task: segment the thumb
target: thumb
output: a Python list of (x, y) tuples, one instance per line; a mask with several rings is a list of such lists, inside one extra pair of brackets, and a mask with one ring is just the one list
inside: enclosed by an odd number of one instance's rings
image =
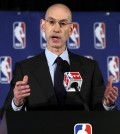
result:
[(28, 76), (26, 74), (23, 79), (23, 80), (25, 83), (26, 85), (28, 82)]
[(107, 86), (110, 86), (108, 87), (112, 86), (113, 78), (113, 76), (111, 75), (108, 80), (108, 82)]

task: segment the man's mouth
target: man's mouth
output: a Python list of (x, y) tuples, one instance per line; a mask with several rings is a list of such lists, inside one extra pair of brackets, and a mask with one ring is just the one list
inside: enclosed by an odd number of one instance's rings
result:
[(60, 37), (58, 36), (51, 36), (51, 38), (56, 39), (60, 39)]
[(61, 38), (58, 36), (51, 36), (52, 40), (54, 43), (58, 43), (59, 42)]

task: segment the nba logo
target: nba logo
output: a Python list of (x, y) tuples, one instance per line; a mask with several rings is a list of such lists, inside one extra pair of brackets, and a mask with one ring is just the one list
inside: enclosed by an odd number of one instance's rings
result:
[(1, 83), (5, 84), (10, 83), (12, 76), (11, 69), (12, 71), (11, 67), (12, 69), (12, 64), (11, 66), (12, 62), (11, 57), (7, 56), (1, 56), (0, 59), (0, 83)]
[(65, 88), (67, 92), (74, 91), (75, 91), (75, 89), (71, 87), (71, 84), (75, 82), (79, 83), (78, 84), (78, 89), (80, 92), (81, 88), (81, 87), (83, 80), (79, 72), (65, 72), (64, 74), (64, 78), (63, 83)]
[(106, 45), (106, 41), (105, 32), (105, 24), (102, 22), (98, 22), (94, 23), (94, 45), (96, 49), (105, 49)]
[(108, 70), (108, 79), (110, 75), (112, 75), (114, 79), (113, 78), (113, 83), (115, 83), (119, 82), (119, 57), (115, 56), (110, 56), (107, 58)]
[(13, 47), (16, 49), (24, 49), (26, 46), (26, 27), (24, 22), (14, 22), (13, 25)]
[(40, 45), (42, 49), (45, 49), (46, 45), (46, 40), (45, 33), (40, 30)]
[(76, 124), (74, 127), (74, 134), (92, 134), (92, 126), (90, 124), (86, 123), (78, 123), (80, 124)]
[(80, 46), (80, 39), (79, 34), (80, 36), (79, 29), (79, 24), (74, 22), (73, 23), (73, 29), (72, 33), (69, 38), (67, 43), (68, 47), (68, 48), (73, 49), (78, 49)]

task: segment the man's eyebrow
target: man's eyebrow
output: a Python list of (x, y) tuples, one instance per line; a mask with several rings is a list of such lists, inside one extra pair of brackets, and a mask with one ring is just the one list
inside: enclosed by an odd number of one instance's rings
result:
[(50, 17), (49, 17), (45, 19), (56, 20), (54, 18)]
[(64, 22), (69, 21), (66, 19), (63, 19), (59, 21)]
[[(65, 22), (69, 20), (66, 19), (62, 19), (58, 21)], [(48, 17), (48, 19), (55, 20), (56, 20), (56, 19), (52, 17)]]

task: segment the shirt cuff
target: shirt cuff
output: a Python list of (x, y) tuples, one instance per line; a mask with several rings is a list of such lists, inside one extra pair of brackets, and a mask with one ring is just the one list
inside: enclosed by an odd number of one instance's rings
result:
[(103, 108), (104, 107), (106, 111), (111, 111), (114, 107), (115, 109), (115, 105), (111, 106), (109, 106), (109, 107), (103, 104)]
[(11, 104), (14, 111), (20, 111), (22, 109), (23, 105), (19, 107), (17, 107), (14, 103), (12, 98), (12, 103)]

